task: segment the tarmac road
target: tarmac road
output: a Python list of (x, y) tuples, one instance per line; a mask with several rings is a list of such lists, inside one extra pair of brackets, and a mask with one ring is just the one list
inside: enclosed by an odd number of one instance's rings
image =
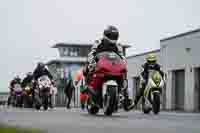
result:
[(93, 116), (89, 115), (86, 111), (80, 111), (80, 109), (74, 109), (68, 110), (64, 108), (56, 108), (52, 110), (45, 111), (41, 110), (42, 111), (37, 111), (33, 109), (19, 109), (3, 107), (0, 107), (0, 122), (6, 123), (6, 124), (19, 126), (26, 127), (31, 127), (44, 129), (50, 133), (80, 133), (78, 132), (85, 133), (119, 133), (200, 133), (200, 114), (194, 113), (188, 113), (162, 112), (158, 115), (150, 114), (145, 116), (142, 112), (136, 111), (126, 112), (122, 111), (112, 115), (114, 116), (108, 117), (104, 116), (103, 113), (99, 113), (97, 116)]

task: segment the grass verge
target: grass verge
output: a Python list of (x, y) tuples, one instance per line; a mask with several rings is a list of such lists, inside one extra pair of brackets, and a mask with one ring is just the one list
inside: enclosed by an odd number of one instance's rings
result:
[(29, 128), (31, 129), (27, 128), (21, 128), (9, 126), (1, 124), (0, 125), (0, 133), (44, 133), (44, 132), (38, 129), (37, 129)]

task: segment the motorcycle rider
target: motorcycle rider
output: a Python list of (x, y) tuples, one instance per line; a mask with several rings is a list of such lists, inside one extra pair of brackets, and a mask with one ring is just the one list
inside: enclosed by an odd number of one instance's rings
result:
[[(53, 77), (50, 72), (49, 72), (47, 67), (46, 67), (44, 63), (40, 62), (39, 62), (33, 73), (34, 84), (33, 85), (33, 89), (36, 89), (38, 84), (38, 79), (42, 76), (48, 76), (54, 86), (54, 84)], [(33, 90), (33, 97), (35, 97), (35, 93)], [(52, 104), (53, 103), (50, 103), (50, 107), (53, 107)]]
[(14, 87), (15, 84), (20, 84), (21, 86), (21, 78), (17, 75), (10, 83), (10, 88), (9, 86), (11, 94), (14, 90), (13, 91)]
[(37, 81), (40, 77), (45, 75), (49, 77), (51, 81), (52, 79), (53, 81), (53, 76), (51, 74), (48, 70), (44, 63), (39, 62), (36, 68), (33, 73), (33, 78), (37, 83)]
[(164, 73), (165, 72), (161, 71), (160, 66), (161, 65), (157, 64), (157, 58), (155, 54), (153, 53), (151, 53), (147, 55), (146, 59), (146, 63), (142, 65), (143, 69), (143, 70), (140, 77), (140, 87), (138, 92), (135, 97), (134, 101), (132, 103), (129, 107), (129, 109), (133, 109), (137, 104), (144, 92), (146, 85), (148, 82), (149, 69), (150, 70), (155, 70), (159, 71), (163, 79), (164, 75)]
[(96, 66), (96, 55), (101, 52), (108, 51), (113, 51), (119, 55), (120, 55), (123, 60), (125, 60), (126, 59), (124, 55), (123, 54), (123, 50), (120, 44), (118, 43), (117, 42), (119, 37), (119, 33), (118, 29), (114, 26), (111, 25), (104, 29), (103, 36), (103, 38), (99, 40), (96, 40), (92, 48), (90, 53), (88, 55), (88, 60), (84, 71), (84, 75), (86, 78), (86, 82), (88, 82), (90, 77)]
[(16, 84), (20, 84), (21, 86), (21, 79), (18, 74), (17, 76), (15, 76), (13, 80), (11, 80), (9, 87), (10, 91), (10, 95), (8, 99), (8, 105), (10, 105), (11, 97), (14, 91), (14, 87)]
[[(83, 72), (85, 79), (86, 85), (87, 86), (83, 88), (82, 92), (84, 95), (84, 92), (91, 91), (87, 85), (88, 82), (90, 81), (94, 71), (95, 70), (97, 61), (96, 56), (99, 53), (108, 51), (113, 52), (114, 52), (120, 56), (125, 63), (126, 61), (126, 59), (123, 53), (123, 50), (121, 44), (118, 43), (119, 36), (119, 32), (117, 28), (114, 26), (110, 25), (106, 27), (103, 32), (103, 37), (100, 39), (95, 41), (95, 42), (92, 48), (91, 47), (91, 51), (88, 55), (88, 59), (86, 64), (86, 68), (85, 66)], [(96, 102), (97, 98), (96, 96), (92, 96), (92, 101), (90, 101), (94, 104)], [(125, 90), (123, 96), (128, 95)]]
[(22, 84), (23, 89), (25, 87), (32, 82), (33, 78), (32, 72), (29, 72), (25, 75), (27, 76), (23, 79)]

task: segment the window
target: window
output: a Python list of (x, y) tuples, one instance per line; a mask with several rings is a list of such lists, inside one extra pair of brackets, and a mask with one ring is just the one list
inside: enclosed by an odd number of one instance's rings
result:
[(67, 48), (63, 48), (63, 52), (64, 56), (67, 56), (68, 54), (68, 49)]
[(80, 55), (80, 51), (79, 48), (69, 48), (69, 52), (68, 56), (79, 56)]
[(80, 55), (81, 53), (80, 52), (80, 48), (78, 47), (69, 47), (67, 48), (60, 48), (60, 52), (61, 56), (76, 56), (74, 57), (78, 56), (82, 56)]

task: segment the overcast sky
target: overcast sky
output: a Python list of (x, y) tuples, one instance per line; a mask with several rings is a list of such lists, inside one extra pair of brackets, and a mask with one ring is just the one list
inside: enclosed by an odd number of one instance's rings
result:
[(58, 42), (70, 42), (91, 43), (95, 39), (99, 38), (105, 26), (109, 24), (116, 25), (119, 29), (121, 42), (133, 44), (127, 55), (134, 54), (159, 48), (159, 40), (163, 38), (167, 37), (190, 30), (195, 29), (200, 27), (200, 7), (199, 9), (200, 1), (198, 0), (152, 0), (154, 1), (146, 0), (0, 0), (0, 71), (0, 91), (7, 91), (8, 83), (16, 74), (22, 74), (31, 71), (35, 68), (36, 62), (40, 60), (45, 61), (58, 56), (58, 51), (49, 47)]

